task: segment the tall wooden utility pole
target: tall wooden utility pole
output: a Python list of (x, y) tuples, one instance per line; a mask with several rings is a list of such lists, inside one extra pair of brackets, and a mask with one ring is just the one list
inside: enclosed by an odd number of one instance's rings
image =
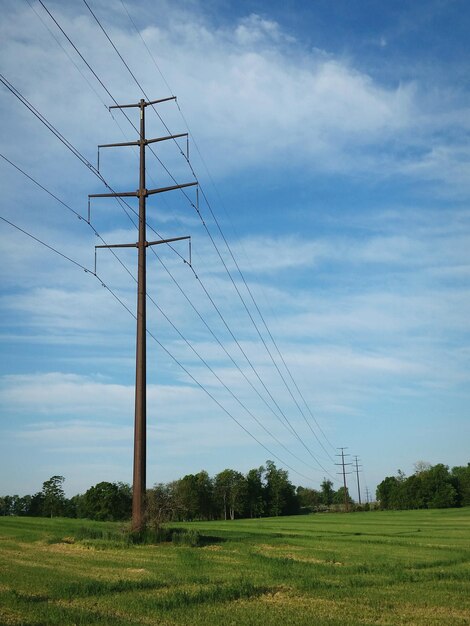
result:
[(355, 468), (357, 481), (358, 495), (358, 502), (360, 506), (361, 504), (361, 493), (360, 489), (359, 472), (360, 467), (358, 463), (358, 458), (356, 455), (354, 458), (355, 464)]
[(336, 465), (342, 466), (342, 472), (337, 472), (342, 474), (343, 478), (344, 494), (344, 502), (345, 512), (349, 512), (349, 501), (346, 480), (346, 475), (350, 472), (346, 472), (346, 466), (352, 463), (345, 463), (345, 456), (349, 456), (349, 454), (344, 454), (345, 447), (340, 447), (341, 453), (335, 456), (341, 456), (341, 463), (337, 463)]
[(132, 192), (116, 192), (100, 194), (92, 194), (88, 197), (139, 197), (139, 210), (138, 239), (137, 243), (96, 246), (95, 248), (115, 248), (136, 247), (138, 252), (137, 309), (135, 408), (132, 519), (132, 527), (133, 531), (139, 531), (143, 528), (145, 521), (146, 463), (146, 250), (148, 246), (156, 245), (190, 238), (186, 236), (156, 241), (146, 241), (146, 199), (150, 195), (196, 185), (198, 181), (156, 189), (146, 189), (145, 149), (148, 144), (183, 137), (189, 137), (187, 133), (178, 134), (154, 139), (145, 139), (145, 111), (147, 106), (153, 106), (159, 103), (176, 99), (172, 97), (147, 102), (142, 99), (137, 104), (131, 104), (111, 106), (110, 109), (140, 108), (140, 132), (138, 141), (100, 145), (98, 148), (133, 146), (139, 146), (140, 155), (139, 172), (139, 190)]

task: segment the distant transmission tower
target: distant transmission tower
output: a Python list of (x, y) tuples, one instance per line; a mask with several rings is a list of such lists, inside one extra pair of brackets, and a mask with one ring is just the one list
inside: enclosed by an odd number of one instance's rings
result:
[(351, 472), (346, 472), (346, 466), (353, 464), (351, 463), (345, 463), (345, 456), (351, 456), (348, 454), (344, 454), (345, 447), (339, 447), (341, 453), (335, 456), (341, 456), (341, 463), (337, 463), (335, 464), (342, 467), (342, 472), (337, 473), (342, 474), (343, 478), (344, 492), (344, 503), (345, 511), (349, 513), (349, 500), (347, 487), (346, 480), (346, 475)]
[(156, 241), (146, 241), (146, 200), (148, 196), (186, 187), (197, 185), (197, 181), (158, 189), (146, 189), (145, 149), (148, 144), (175, 139), (183, 136), (188, 137), (188, 133), (167, 136), (149, 140), (145, 136), (145, 111), (147, 106), (153, 106), (159, 103), (176, 99), (175, 96), (148, 102), (142, 99), (137, 104), (131, 104), (111, 106), (110, 109), (140, 108), (140, 135), (138, 141), (100, 145), (98, 148), (133, 146), (140, 146), (139, 187), (137, 191), (96, 194), (91, 194), (88, 198), (119, 197), (137, 197), (139, 201), (139, 211), (138, 242), (121, 244), (95, 246), (95, 248), (121, 248), (136, 247), (138, 251), (137, 313), (135, 406), (134, 443), (132, 518), (132, 530), (140, 531), (144, 524), (146, 480), (146, 248), (151, 246), (190, 238), (188, 236)]
[(360, 487), (359, 472), (361, 467), (358, 463), (358, 457), (356, 456), (354, 457), (355, 465), (355, 469), (357, 481), (358, 497), (358, 502), (360, 506), (361, 504), (361, 494)]

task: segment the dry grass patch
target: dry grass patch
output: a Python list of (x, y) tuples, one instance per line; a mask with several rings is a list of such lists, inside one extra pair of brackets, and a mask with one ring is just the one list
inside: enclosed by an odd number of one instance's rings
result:
[(397, 607), (397, 614), (401, 615), (409, 621), (407, 623), (412, 624), (413, 620), (420, 619), (419, 624), (460, 624), (465, 625), (470, 624), (470, 610), (460, 609), (456, 607), (443, 607), (429, 604), (423, 605), (417, 605), (410, 603), (404, 603), (399, 607)]
[(19, 626), (24, 624), (24, 618), (23, 618), (15, 612), (5, 608), (0, 607), (0, 624), (3, 626)]
[(275, 546), (267, 544), (260, 544), (254, 551), (256, 553), (269, 558), (281, 558), (304, 563), (327, 565), (345, 565), (342, 562), (325, 559), (320, 559), (316, 557), (306, 555), (302, 553), (305, 550), (301, 547), (297, 547), (289, 545), (283, 545)]

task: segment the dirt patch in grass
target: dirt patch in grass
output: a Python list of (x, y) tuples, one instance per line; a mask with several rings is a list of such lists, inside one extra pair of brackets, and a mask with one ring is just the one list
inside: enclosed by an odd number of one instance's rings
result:
[(66, 542), (61, 542), (43, 545), (39, 549), (40, 551), (51, 552), (55, 553), (60, 552), (60, 553), (73, 552), (88, 552), (88, 548), (85, 546), (78, 543), (73, 543), (68, 541)]
[(17, 626), (21, 625), (22, 626), (26, 623), (22, 617), (11, 611), (7, 609), (0, 608), (0, 624), (7, 626)]
[(256, 548), (255, 552), (267, 557), (282, 558), (304, 563), (308, 563), (325, 565), (335, 565), (340, 566), (345, 565), (341, 562), (322, 559), (305, 555), (299, 552), (303, 549), (290, 546), (274, 546), (267, 544), (261, 544)]
[(448, 624), (453, 623), (470, 624), (470, 611), (463, 609), (459, 609), (455, 607), (446, 607), (431, 605), (414, 605), (410, 603), (403, 603), (397, 610), (397, 614), (410, 619), (407, 623), (412, 623), (413, 619), (419, 618), (421, 623), (438, 624)]
[(242, 562), (238, 559), (237, 558), (226, 555), (218, 555), (212, 559), (212, 562), (216, 564), (228, 564), (234, 566), (241, 565)]
[(281, 585), (269, 592), (259, 597), (262, 602), (273, 603), (283, 603), (288, 602), (288, 599), (293, 598), (297, 596), (292, 587), (285, 585)]
[[(50, 603), (67, 611), (73, 609), (87, 613), (92, 609), (94, 618), (98, 618), (103, 624), (112, 623), (117, 620), (121, 621), (124, 623), (129, 623), (130, 616), (128, 611), (120, 610), (115, 607), (111, 607), (107, 604), (95, 602), (91, 606), (89, 601), (79, 600), (64, 600), (60, 599)], [(167, 621), (159, 617), (158, 622), (155, 621), (155, 616), (149, 617), (142, 615), (137, 616), (133, 614), (132, 619), (132, 623), (153, 626), (158, 623), (158, 626), (175, 626), (175, 621)]]
[(248, 607), (256, 604), (271, 607), (276, 611), (277, 616), (285, 615), (286, 623), (306, 623), (306, 618), (310, 618), (312, 624), (325, 622), (334, 619), (344, 619), (344, 623), (353, 623), (380, 626), (389, 626), (397, 624), (420, 626), (438, 626), (442, 625), (465, 626), (470, 625), (470, 613), (462, 609), (432, 606), (416, 606), (409, 603), (396, 605), (388, 603), (384, 606), (380, 607), (368, 605), (367, 600), (359, 602), (355, 601), (333, 600), (326, 598), (301, 595), (288, 588), (281, 588), (273, 592), (264, 594), (258, 598), (250, 599), (240, 599), (236, 604), (240, 607)]

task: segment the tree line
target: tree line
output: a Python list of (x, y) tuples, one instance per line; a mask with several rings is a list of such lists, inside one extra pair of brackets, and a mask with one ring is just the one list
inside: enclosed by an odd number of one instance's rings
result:
[(147, 494), (147, 507), (149, 518), (157, 522), (247, 518), (293, 515), (327, 509), (333, 505), (341, 505), (344, 501), (344, 487), (335, 492), (332, 481), (324, 479), (319, 490), (294, 485), (290, 482), (287, 471), (277, 468), (273, 461), (267, 461), (265, 466), (253, 469), (244, 474), (232, 469), (226, 469), (212, 478), (204, 471), (186, 476), (179, 480), (164, 484), (157, 484)]
[[(154, 522), (228, 519), (288, 515), (311, 512), (341, 505), (344, 501), (344, 487), (335, 492), (331, 480), (324, 479), (319, 490), (294, 486), (289, 479), (288, 471), (276, 467), (273, 461), (268, 460), (264, 466), (250, 470), (245, 474), (232, 469), (226, 469), (212, 477), (204, 470), (167, 483), (160, 483), (147, 490), (146, 498), (149, 520)], [(21, 497), (17, 495), (0, 497), (0, 515), (39, 516), (62, 516), (107, 521), (127, 520), (131, 517), (132, 493), (130, 485), (120, 482), (110, 482), (102, 481), (85, 492), (66, 499), (63, 487), (64, 477), (57, 475), (45, 481), (40, 492)]]
[(412, 509), (445, 508), (453, 507), (470, 506), (470, 463), (465, 466), (455, 466), (450, 471), (448, 466), (442, 464), (432, 465), (421, 461), (415, 464), (415, 472), (407, 477), (399, 469), (396, 476), (388, 476), (378, 485), (376, 495), (382, 509), (397, 509), (401, 510)]
[(32, 516), (37, 517), (58, 517), (83, 518), (114, 521), (129, 519), (131, 511), (132, 495), (131, 487), (127, 484), (120, 482), (101, 482), (87, 490), (84, 494), (78, 494), (69, 499), (65, 495), (63, 484), (65, 480), (64, 476), (55, 475), (43, 483), (42, 490), (32, 495), (26, 495), (21, 497), (17, 495), (0, 497), (0, 515)]
[[(269, 459), (264, 466), (250, 470), (245, 474), (232, 469), (226, 469), (212, 477), (205, 471), (187, 475), (178, 480), (157, 484), (146, 493), (148, 521), (158, 524), (168, 521), (181, 521), (250, 518), (338, 510), (342, 510), (345, 499), (344, 487), (335, 490), (331, 481), (325, 478), (318, 490), (294, 485), (290, 482), (287, 471), (276, 467)], [(57, 475), (44, 482), (41, 491), (33, 495), (0, 497), (0, 515), (35, 516), (85, 518), (104, 521), (128, 520), (131, 516), (132, 492), (130, 485), (120, 482), (101, 482), (89, 488), (85, 493), (66, 498), (63, 486), (65, 478)], [(399, 470), (397, 476), (385, 478), (377, 487), (377, 504), (383, 509), (441, 508), (470, 505), (470, 465), (451, 468), (440, 463), (434, 466), (418, 461), (413, 475), (407, 477)], [(369, 504), (359, 507), (345, 490), (351, 510), (369, 510)]]

